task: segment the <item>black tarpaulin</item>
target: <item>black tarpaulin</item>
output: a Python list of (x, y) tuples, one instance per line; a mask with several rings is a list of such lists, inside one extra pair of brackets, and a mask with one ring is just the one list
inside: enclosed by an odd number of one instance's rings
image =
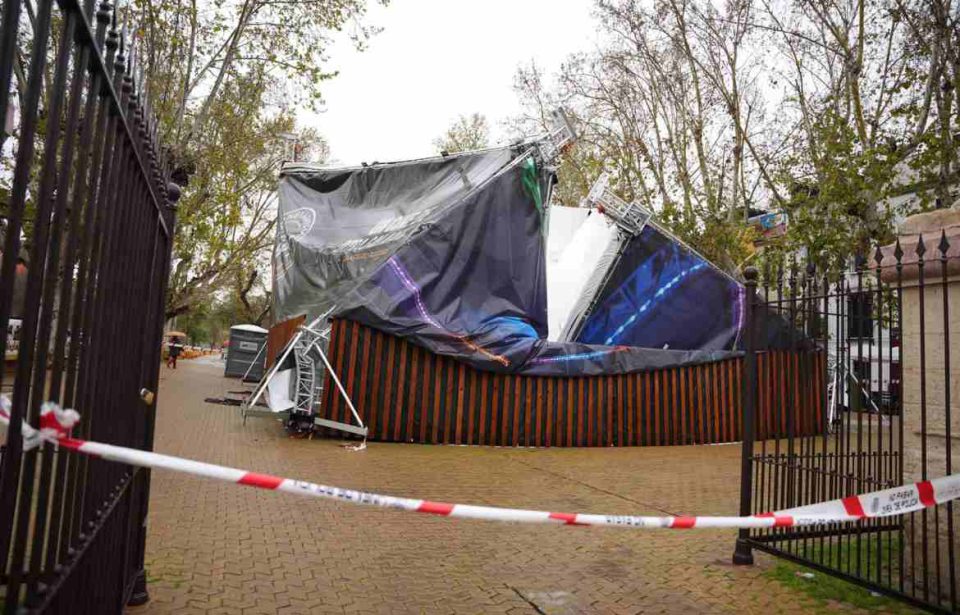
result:
[(274, 259), (277, 315), (283, 319), (306, 313), (310, 318), (333, 308), (335, 314), (411, 340), (439, 354), (454, 356), (481, 369), (514, 373), (577, 375), (629, 372), (716, 360), (735, 355), (734, 349), (716, 344), (699, 347), (644, 348), (628, 343), (547, 342), (545, 231), (552, 172), (536, 162), (533, 152), (501, 148), (482, 152), (396, 164), (344, 169), (289, 167), (283, 171), (280, 189), (280, 215)]

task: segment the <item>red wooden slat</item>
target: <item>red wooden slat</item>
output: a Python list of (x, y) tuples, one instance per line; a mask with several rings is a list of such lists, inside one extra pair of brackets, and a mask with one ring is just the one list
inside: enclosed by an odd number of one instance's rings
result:
[(693, 443), (700, 444), (708, 442), (704, 434), (703, 411), (703, 394), (701, 385), (703, 381), (703, 365), (698, 365), (692, 367), (691, 374), (691, 380), (692, 386), (691, 397), (696, 400), (692, 404), (694, 408), (694, 424), (695, 426)]
[(518, 412), (521, 418), (519, 423), (520, 427), (518, 438), (519, 443), (524, 446), (530, 446), (533, 415), (535, 411), (535, 378), (529, 377), (517, 376), (521, 382), (521, 388), (523, 395)]
[(431, 371), (433, 380), (433, 394), (432, 399), (433, 411), (432, 422), (430, 432), (430, 442), (435, 443), (439, 442), (440, 414), (442, 402), (441, 401), (441, 384), (443, 375), (445, 356), (437, 355)]
[(732, 433), (735, 438), (739, 439), (741, 435), (734, 427), (734, 416), (743, 410), (731, 406), (729, 391), (730, 383), (728, 378), (733, 361), (722, 361), (719, 366), (719, 386), (721, 409), (722, 425), (724, 438), (729, 440)]
[[(365, 415), (367, 404), (369, 381), (376, 378), (375, 372), (370, 369), (370, 356), (373, 343), (373, 336), (376, 334), (374, 329), (368, 328), (364, 330), (366, 334), (362, 350), (359, 368), (359, 390), (355, 400), (355, 405), (357, 412), (366, 425), (369, 419)], [(372, 378), (368, 378), (368, 374), (372, 374)]]
[(383, 389), (383, 344), (385, 335), (380, 332), (374, 332), (375, 341), (371, 366), (370, 389), (367, 400), (367, 408), (363, 416), (371, 437), (376, 437), (378, 422), (383, 409), (380, 400), (380, 396)]
[(488, 444), (487, 437), (487, 419), (488, 411), (489, 379), (489, 373), (483, 372), (480, 378), (480, 407), (479, 444), (484, 445)]
[(446, 444), (453, 443), (453, 424), (456, 411), (455, 401), (456, 397), (456, 379), (457, 361), (445, 357), (443, 375), (445, 386), (445, 406), (443, 414), (443, 423), (444, 425), (442, 442)]
[(777, 437), (783, 437), (787, 432), (787, 425), (788, 423), (787, 414), (790, 410), (786, 405), (788, 390), (789, 380), (787, 372), (787, 362), (785, 353), (778, 352), (778, 372), (780, 384), (781, 395), (779, 399), (780, 403), (780, 430)]
[(615, 393), (617, 400), (617, 410), (620, 418), (621, 426), (618, 430), (616, 444), (618, 446), (631, 446), (630, 436), (633, 432), (632, 422), (630, 414), (630, 388), (635, 376), (634, 374), (624, 374), (617, 377), (615, 389)]
[(520, 445), (520, 423), (521, 405), (523, 402), (523, 396), (525, 392), (522, 387), (522, 379), (516, 375), (512, 375), (511, 379), (513, 382), (512, 427), (512, 431), (510, 439), (511, 445), (515, 447)]
[(270, 328), (267, 339), (267, 353), (265, 367), (268, 370), (273, 367), (275, 361), (286, 347), (289, 342), (296, 334), (300, 325), (305, 322), (305, 316), (301, 315), (279, 323)]
[(417, 411), (417, 393), (420, 371), (420, 360), (423, 349), (418, 346), (410, 344), (411, 364), (407, 380), (408, 388), (406, 410), (406, 418), (403, 436), (403, 440), (408, 442), (413, 441), (415, 428), (414, 421)]
[(402, 441), (402, 437), (401, 433), (404, 425), (402, 425), (403, 415), (403, 410), (406, 405), (406, 399), (405, 395), (406, 389), (407, 373), (406, 364), (409, 345), (406, 341), (401, 339), (399, 342), (399, 368), (396, 386), (397, 390), (396, 403), (392, 409), (393, 435), (393, 441), (397, 442)]
[(638, 427), (635, 414), (637, 392), (638, 374), (626, 374), (624, 381), (624, 409), (627, 431), (625, 434), (625, 444), (629, 446), (635, 445), (634, 438), (638, 431)]
[(680, 438), (677, 444), (686, 444), (690, 443), (688, 434), (690, 421), (692, 400), (690, 395), (689, 386), (689, 367), (682, 367), (676, 371), (676, 378), (680, 391), (680, 404), (681, 412), (679, 413), (680, 433)]
[[(326, 370), (324, 376), (323, 391), (321, 397), (322, 402), (320, 407), (319, 416), (326, 417), (327, 410), (331, 404), (332, 390), (335, 386), (330, 375), (329, 370)], [(336, 341), (335, 332), (335, 327), (332, 327), (331, 330), (329, 344), (329, 349), (335, 348)], [(334, 358), (332, 353), (328, 351), (328, 359), (332, 362)]]
[(736, 417), (742, 413), (742, 408), (735, 404), (734, 391), (734, 386), (739, 386), (739, 382), (735, 378), (735, 368), (738, 360), (728, 360), (723, 363), (723, 383), (724, 401), (726, 409), (725, 415), (726, 423), (726, 434), (729, 439), (733, 433), (736, 438), (743, 437), (740, 431), (737, 427)]
[(404, 338), (398, 338), (396, 352), (397, 370), (394, 381), (394, 402), (389, 408), (391, 431), (387, 433), (391, 441), (397, 441), (404, 426), (402, 422), (402, 413), (406, 406), (406, 382), (409, 376), (406, 367), (410, 347)]
[(456, 408), (455, 417), (455, 444), (462, 444), (463, 420), (463, 414), (465, 371), (465, 365), (457, 361)]
[(585, 418), (586, 411), (584, 401), (586, 398), (583, 388), (584, 384), (584, 378), (577, 378), (577, 393), (576, 406), (574, 410), (577, 418), (577, 437), (575, 446), (583, 446), (583, 422)]
[[(332, 364), (338, 375), (343, 373), (344, 348), (346, 347), (346, 339), (345, 322), (342, 320), (336, 320), (332, 329), (336, 329), (336, 350), (332, 359)], [(337, 415), (341, 401), (339, 387), (331, 386), (331, 401), (325, 414), (327, 418), (334, 419)], [(329, 346), (333, 347), (332, 342)]]
[[(733, 406), (739, 408), (743, 408), (743, 380), (744, 362), (742, 359), (734, 360), (735, 372), (734, 381), (736, 384), (732, 390), (735, 400)], [(735, 434), (741, 434), (742, 439), (743, 427), (742, 412), (735, 413)], [(731, 434), (731, 440), (735, 437)]]
[(585, 378), (586, 399), (587, 433), (585, 446), (597, 446), (601, 430), (599, 424), (602, 417), (599, 417), (600, 396), (602, 389), (602, 381), (597, 378)]
[(500, 407), (500, 440), (499, 444), (502, 446), (509, 446), (511, 441), (509, 434), (512, 423), (511, 409), (513, 405), (512, 395), (515, 394), (512, 388), (512, 381), (509, 375), (500, 376), (502, 385), (502, 397)]
[(645, 404), (645, 388), (644, 383), (647, 376), (647, 372), (641, 373), (631, 374), (628, 381), (630, 388), (628, 397), (629, 424), (633, 430), (628, 442), (631, 445), (638, 445), (645, 440), (645, 431), (646, 427), (643, 415)]
[[(492, 374), (432, 353), (398, 338), (337, 318), (332, 327), (330, 359), (369, 427), (372, 439), (550, 446), (640, 445), (728, 441), (740, 438), (742, 404), (743, 360), (737, 359), (702, 365), (634, 374), (557, 378)], [(823, 353), (792, 353), (773, 351), (758, 354), (757, 437), (779, 436), (786, 432), (787, 419), (795, 421), (797, 435), (818, 433), (822, 424)], [(350, 421), (349, 412), (335, 386), (325, 381), (323, 415)], [(787, 408), (786, 398), (794, 399), (793, 408)]]
[(716, 381), (715, 370), (716, 363), (711, 363), (706, 365), (705, 396), (706, 421), (710, 432), (710, 442), (714, 443), (725, 441), (718, 425), (717, 406), (714, 386)]
[[(348, 329), (348, 335), (350, 339), (350, 347), (349, 354), (346, 358), (346, 376), (344, 384), (347, 393), (353, 400), (356, 396), (355, 381), (356, 378), (359, 337), (359, 324), (353, 321), (348, 321), (347, 325)], [(339, 420), (342, 422), (348, 422), (352, 423), (352, 417), (344, 400), (343, 404), (340, 408)]]
[[(533, 446), (542, 446), (543, 416), (543, 408), (545, 383), (543, 378), (535, 376), (534, 380), (536, 384), (536, 411), (534, 419), (534, 433)], [(529, 429), (528, 431), (528, 439), (529, 437)]]
[(476, 395), (476, 371), (472, 368), (467, 368), (466, 373), (467, 376), (465, 386), (469, 392), (465, 394), (467, 409), (466, 444), (474, 444), (474, 421), (476, 409), (476, 405), (475, 401)]
[(424, 351), (424, 356), (421, 365), (421, 381), (420, 392), (421, 398), (418, 410), (420, 423), (419, 438), (419, 442), (427, 442), (428, 434), (432, 432), (431, 395), (433, 391), (434, 373), (434, 365), (438, 356), (428, 351)]
[(678, 402), (677, 371), (669, 369), (665, 371), (665, 380), (663, 394), (665, 421), (670, 430), (667, 433), (667, 445), (673, 445), (677, 444), (679, 439)]
[(758, 440), (763, 438), (766, 428), (766, 415), (765, 384), (764, 353), (759, 353), (756, 358), (758, 391), (757, 400), (757, 419), (755, 425), (755, 435)]
[(654, 371), (646, 371), (639, 375), (637, 382), (637, 391), (638, 395), (637, 404), (637, 439), (645, 445), (649, 446), (653, 444), (653, 416), (651, 410), (653, 399), (653, 383)]
[(394, 398), (393, 378), (398, 339), (393, 336), (387, 336), (387, 361), (385, 367), (386, 371), (385, 388), (383, 397), (381, 429), (381, 433), (380, 438), (385, 441), (389, 441), (390, 425), (391, 417), (393, 409), (396, 405)]
[(558, 382), (557, 378), (546, 378), (546, 399), (545, 406), (546, 410), (545, 425), (545, 435), (544, 446), (549, 447), (554, 446), (558, 443), (558, 438), (553, 419), (558, 405), (555, 399), (555, 387)]
[(614, 440), (613, 436), (613, 432), (615, 408), (613, 394), (613, 376), (604, 376), (606, 387), (606, 396), (605, 403), (599, 408), (606, 416), (606, 423), (607, 425), (605, 443), (607, 446), (611, 446)]
[(660, 385), (663, 371), (658, 370), (652, 373), (653, 387), (653, 402), (651, 405), (651, 412), (653, 416), (653, 422), (654, 426), (653, 435), (653, 443), (661, 445), (664, 441), (661, 423), (661, 413), (659, 409), (660, 403)]

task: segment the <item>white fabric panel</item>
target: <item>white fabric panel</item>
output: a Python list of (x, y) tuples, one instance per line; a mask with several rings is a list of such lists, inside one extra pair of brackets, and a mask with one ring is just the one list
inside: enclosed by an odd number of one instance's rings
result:
[(295, 407), (295, 403), (290, 399), (291, 395), (291, 379), (293, 375), (293, 369), (279, 370), (271, 379), (268, 383), (266, 400), (269, 407), (272, 411), (277, 413), (287, 411)]
[(549, 265), (558, 261), (580, 227), (593, 210), (586, 208), (558, 206), (554, 205), (549, 208), (548, 231), (546, 247), (546, 256), (549, 272)]
[(593, 209), (552, 207), (547, 244), (547, 288), (549, 341), (562, 341), (565, 330), (578, 315), (578, 311), (586, 308), (590, 298), (583, 295), (595, 293), (616, 253), (619, 244), (617, 226)]

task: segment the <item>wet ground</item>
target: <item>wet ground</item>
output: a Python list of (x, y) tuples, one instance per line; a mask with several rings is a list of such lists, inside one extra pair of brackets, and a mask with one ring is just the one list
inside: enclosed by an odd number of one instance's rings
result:
[[(199, 613), (502, 613), (787, 613), (823, 610), (803, 594), (787, 589), (764, 573), (774, 560), (758, 553), (755, 567), (731, 567), (735, 531), (651, 531), (500, 524), (452, 520), (295, 497), (162, 472), (154, 472), (146, 563), (151, 602), (132, 613), (194, 612)], [(371, 443), (365, 452), (351, 452), (333, 441), (289, 439), (275, 418), (251, 418), (242, 426), (238, 408), (202, 402), (242, 388), (236, 380), (222, 379), (223, 364), (210, 358), (181, 362), (176, 371), (163, 367), (155, 447), (157, 451), (261, 472), (384, 493), (437, 500), (563, 511), (644, 514), (737, 514), (740, 450), (739, 445), (618, 449), (508, 449)]]

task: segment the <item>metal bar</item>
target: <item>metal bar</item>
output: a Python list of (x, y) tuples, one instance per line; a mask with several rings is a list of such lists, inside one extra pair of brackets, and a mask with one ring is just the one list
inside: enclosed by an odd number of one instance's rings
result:
[[(82, 120), (73, 113), (79, 113), (79, 101), (90, 51), (87, 46), (81, 46), (75, 61), (74, 87), (71, 96), (71, 114), (68, 120), (67, 141), (71, 142), (79, 130), (79, 143), (76, 148), (77, 164), (73, 176), (73, 181), (69, 229), (64, 261), (61, 270), (61, 285), (59, 297), (60, 313), (58, 314), (51, 370), (50, 396), (52, 401), (61, 402), (63, 398), (63, 372), (70, 367), (64, 364), (67, 357), (67, 334), (72, 315), (75, 268), (78, 260), (80, 237), (83, 233), (81, 222), (84, 202), (82, 195), (86, 180), (88, 159), (92, 148), (91, 130), (96, 107), (96, 79), (91, 79), (83, 109)], [(62, 510), (68, 492), (73, 461), (69, 456), (58, 456), (57, 475), (59, 477), (53, 510)], [(59, 541), (51, 541), (47, 557), (55, 561), (65, 558), (68, 542), (63, 526), (58, 530)], [(73, 166), (74, 147), (67, 145), (59, 174), (63, 178), (67, 178)], [(67, 200), (68, 190), (58, 190), (58, 199)], [(69, 526), (69, 515), (63, 514), (61, 520)]]
[[(755, 330), (754, 313), (756, 300), (757, 270), (749, 266), (744, 272), (746, 291), (746, 297), (744, 303), (744, 320), (746, 332), (744, 338), (745, 353), (744, 357), (742, 437), (740, 515), (751, 515), (752, 481), (753, 446), (755, 433), (757, 378), (757, 357), (755, 349)], [(739, 530), (733, 561), (735, 565), (753, 565), (753, 557), (749, 541), (750, 535), (749, 530)]]
[[(26, 489), (32, 490), (35, 451), (27, 452), (22, 459), (21, 420), (31, 418), (29, 410), (29, 385), (36, 335), (37, 308), (39, 304), (43, 266), (35, 266), (35, 258), (42, 258), (46, 246), (37, 239), (31, 249), (31, 267), (28, 275), (20, 348), (14, 385), (10, 425), (8, 431), (3, 475), (0, 480), (0, 528), (14, 528), (14, 513), (18, 499), (13, 496), (19, 478)], [(38, 112), (51, 18), (50, 3), (40, 3), (36, 18), (36, 33), (31, 58), (22, 131), (18, 149), (9, 209), (8, 225), (0, 281), (0, 330), (7, 331), (12, 301), (14, 265), (20, 246), (20, 233), (33, 154)], [(22, 511), (17, 517), (13, 540), (13, 550), (5, 603), (5, 609), (12, 612), (19, 597), (19, 589), (30, 515)], [(35, 232), (44, 239), (49, 219), (50, 205), (48, 198), (38, 202), (35, 220), (40, 223)], [(7, 562), (10, 537), (3, 531), (0, 546), (0, 562)], [(55, 147), (56, 139), (49, 136), (56, 130), (50, 130), (44, 147)], [(6, 334), (0, 341), (0, 355), (6, 354)], [(30, 498), (20, 500), (22, 505), (29, 507)], [(0, 383), (3, 376), (0, 369)]]
[[(952, 440), (951, 375), (950, 326), (948, 274), (947, 270), (948, 262), (947, 254), (950, 246), (946, 236), (945, 230), (941, 230), (941, 239), (938, 247), (940, 252), (941, 282), (943, 321), (944, 357), (944, 404), (945, 446), (946, 450), (945, 461), (945, 471), (947, 475), (952, 474)], [(947, 549), (949, 584), (949, 596), (951, 611), (958, 611), (958, 606), (956, 552), (958, 548), (954, 525), (954, 509), (953, 502), (948, 502), (946, 507), (947, 525)]]
[[(101, 85), (101, 92), (108, 98), (113, 110), (121, 119), (121, 127), (124, 131), (128, 142), (133, 144), (138, 142), (139, 136), (130, 126), (125, 116), (124, 106), (125, 102), (119, 88), (109, 79), (114, 73), (109, 69), (110, 57), (105, 57), (99, 53), (94, 53), (91, 62), (92, 70), (105, 77)], [(76, 14), (79, 18), (77, 36), (80, 43), (96, 48), (97, 34), (100, 28), (94, 29), (78, 0), (57, 0), (63, 12)], [(165, 234), (172, 236), (171, 231), (162, 219), (163, 207), (163, 200), (152, 183), (147, 181), (149, 187), (151, 200), (156, 210), (161, 216), (161, 225)], [(151, 175), (138, 150), (134, 150), (132, 154), (139, 168), (140, 176), (150, 179)]]
[[(345, 389), (323, 350), (315, 340), (312, 345), (317, 351), (327, 370), (331, 377), (334, 381), (338, 389), (343, 396), (345, 401), (355, 420), (363, 427), (364, 423), (357, 412), (352, 402), (350, 397)], [(308, 328), (304, 327), (305, 329), (310, 331), (319, 338), (319, 333)]]
[(267, 342), (265, 341), (263, 342), (254, 358), (251, 362), (244, 374), (241, 378), (241, 382), (246, 382), (247, 377), (252, 369), (256, 364), (262, 353), (264, 353), (267, 347)]
[(368, 434), (368, 430), (366, 427), (349, 425), (348, 424), (319, 417), (314, 417), (314, 423), (319, 426), (335, 429), (359, 435), (366, 438)]
[[(922, 233), (918, 238), (916, 253), (918, 257), (918, 298), (920, 379), (921, 452), (921, 480), (927, 480), (928, 456), (926, 436), (927, 432), (926, 379), (926, 347), (925, 302), (924, 257), (926, 249)], [(921, 532), (922, 548), (921, 561), (922, 589), (924, 602), (929, 600), (928, 531), (928, 513), (924, 510), (921, 514)]]

